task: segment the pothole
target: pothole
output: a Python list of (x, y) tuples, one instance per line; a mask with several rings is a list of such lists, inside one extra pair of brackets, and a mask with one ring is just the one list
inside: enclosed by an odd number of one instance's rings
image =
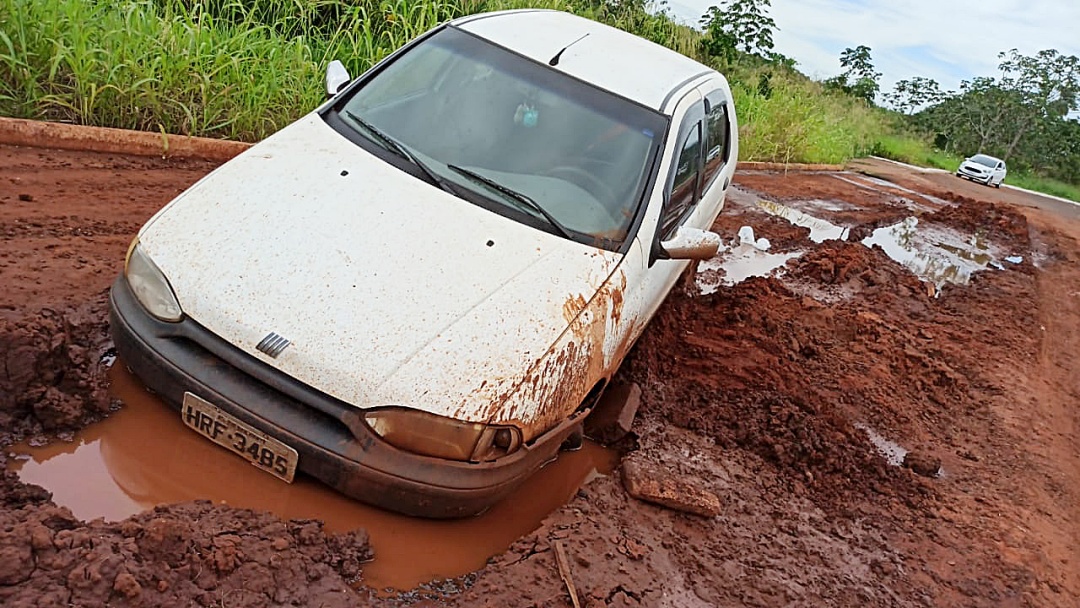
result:
[(178, 414), (148, 392), (121, 364), (110, 370), (114, 395), (123, 401), (125, 407), (106, 420), (78, 432), (71, 443), (56, 443), (43, 447), (18, 446), (11, 467), (24, 482), (40, 485), (53, 493), (53, 500), (83, 519), (119, 520), (161, 504), (203, 499), (236, 507), (270, 511), (285, 519), (320, 519), (331, 533), (366, 528), (376, 556), (363, 570), (363, 583), (373, 588), (407, 590), (434, 579), (455, 577), (480, 569), (490, 557), (503, 552), (517, 539), (537, 528), (546, 516), (572, 498), (580, 487), (598, 476), (610, 474), (617, 462), (617, 454), (588, 441), (580, 451), (564, 453), (529, 479), (519, 490), (479, 517), (459, 520), (425, 520), (392, 513), (355, 502), (304, 476), (289, 485), (256, 470), (242, 460), (184, 427)]
[[(918, 218), (910, 217), (896, 224), (876, 229), (861, 242), (868, 247), (878, 246), (891, 258), (923, 280), (933, 284), (939, 289), (946, 283), (961, 285), (968, 284), (973, 273), (991, 267), (999, 269), (1004, 267), (999, 260), (1000, 252), (992, 245), (975, 236), (967, 237), (952, 229), (935, 226), (920, 230)], [(1011, 255), (1004, 259), (1018, 259)]]
[(829, 240), (846, 240), (850, 231), (848, 227), (843, 227), (813, 216), (792, 207), (765, 200), (757, 200), (756, 205), (765, 212), (786, 220), (794, 225), (810, 229), (809, 238), (816, 243), (820, 243)]
[(800, 256), (803, 252), (768, 253), (746, 244), (724, 249), (716, 256), (699, 263), (695, 279), (700, 294), (705, 295), (714, 293), (722, 286), (732, 286), (754, 276), (769, 276), (789, 260)]

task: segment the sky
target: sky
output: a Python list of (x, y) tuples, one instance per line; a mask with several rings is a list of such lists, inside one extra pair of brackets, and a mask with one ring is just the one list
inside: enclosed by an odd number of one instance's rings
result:
[[(798, 69), (811, 77), (821, 79), (840, 74), (839, 56), (844, 49), (862, 44), (870, 47), (875, 68), (882, 73), (881, 91), (890, 91), (898, 80), (921, 76), (937, 79), (943, 90), (958, 90), (961, 81), (977, 76), (998, 76), (999, 52), (1015, 48), (1025, 55), (1033, 55), (1043, 49), (1055, 49), (1065, 55), (1080, 55), (1080, 0), (772, 0), (770, 15), (778, 25), (774, 35), (775, 50), (796, 60)], [(715, 0), (669, 0), (669, 7), (676, 17), (695, 25)]]

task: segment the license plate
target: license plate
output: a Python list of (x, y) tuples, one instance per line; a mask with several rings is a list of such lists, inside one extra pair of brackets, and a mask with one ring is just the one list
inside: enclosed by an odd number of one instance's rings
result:
[(293, 448), (224, 412), (209, 402), (187, 391), (183, 399), (181, 415), (184, 424), (206, 438), (246, 459), (253, 465), (289, 483), (293, 481), (298, 459), (298, 452)]

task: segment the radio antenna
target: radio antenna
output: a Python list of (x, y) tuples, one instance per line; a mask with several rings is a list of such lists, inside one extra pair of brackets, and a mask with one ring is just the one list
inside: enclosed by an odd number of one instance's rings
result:
[(567, 45), (560, 50), (553, 56), (549, 62), (548, 62), (550, 66), (554, 66), (558, 65), (561, 55), (571, 46), (579, 42), (589, 35), (588, 32), (577, 39)]

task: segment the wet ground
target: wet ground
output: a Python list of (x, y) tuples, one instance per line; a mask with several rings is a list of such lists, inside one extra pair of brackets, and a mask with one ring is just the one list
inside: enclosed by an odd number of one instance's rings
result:
[(537, 528), (543, 518), (569, 500), (581, 486), (598, 476), (612, 473), (618, 454), (587, 441), (579, 451), (569, 452), (531, 478), (515, 495), (478, 517), (452, 521), (440, 521), (412, 518), (373, 508), (347, 498), (308, 478), (287, 485), (268, 475), (253, 474), (252, 466), (187, 429), (176, 413), (144, 388), (120, 363), (110, 374), (112, 393), (124, 406), (109, 418), (76, 434), (72, 442), (55, 442), (37, 449), (24, 444), (12, 447), (11, 468), (23, 482), (37, 484), (52, 492), (55, 504), (66, 507), (79, 519), (119, 521), (159, 505), (201, 499), (236, 507), (266, 510), (284, 519), (321, 519), (330, 533), (365, 529), (376, 558), (364, 566), (361, 583), (376, 589), (407, 590), (434, 579), (458, 577), (482, 568), (489, 558), (506, 550), (513, 541)]
[(365, 510), (306, 481), (287, 487), (195, 437), (109, 358), (103, 296), (134, 230), (168, 199), (212, 167), (133, 158), (0, 147), (0, 275), (6, 291), (0, 297), (0, 461), (9, 461), (0, 492), (0, 605), (302, 605), (569, 606), (568, 579), (586, 606), (1080, 606), (1080, 450), (1078, 442), (1080, 291), (1080, 223), (1069, 205), (874, 161), (859, 162), (857, 173), (741, 173), (717, 225), (726, 248), (669, 298), (620, 372), (643, 387), (642, 405), (625, 458), (663, 475), (686, 495), (717, 497), (720, 514), (706, 518), (638, 501), (622, 488), (629, 466), (604, 476), (610, 461), (598, 448), (563, 456), (498, 513), (444, 526)]

